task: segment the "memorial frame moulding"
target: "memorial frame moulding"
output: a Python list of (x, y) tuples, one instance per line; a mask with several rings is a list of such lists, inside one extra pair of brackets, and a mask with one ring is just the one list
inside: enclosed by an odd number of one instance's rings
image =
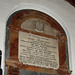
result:
[[(71, 73), (72, 72), (68, 69), (66, 61), (66, 48), (65, 44), (67, 43), (67, 39), (65, 33), (63, 29), (58, 22), (51, 17), (46, 14), (39, 11), (33, 10), (24, 10), (20, 11), (14, 15), (11, 21), (11, 24), (9, 25), (10, 31), (10, 56), (8, 60), (5, 60), (6, 65), (8, 68), (8, 75), (19, 75), (19, 71), (20, 69), (32, 71), (44, 73), (53, 74), (66, 75), (70, 75)], [(19, 62), (18, 55), (18, 43), (19, 43), (18, 41), (19, 31), (21, 31), (37, 35), (49, 38), (56, 39), (58, 40), (58, 44), (59, 56), (59, 67), (58, 69), (54, 69), (48, 68), (40, 67), (29, 65), (25, 65), (21, 62)], [(26, 20), (31, 18), (36, 18), (36, 19), (38, 18), (50, 24), (52, 28), (56, 30), (57, 32), (56, 31), (56, 36), (49, 35), (37, 32), (36, 32), (29, 30), (21, 28), (21, 24)]]

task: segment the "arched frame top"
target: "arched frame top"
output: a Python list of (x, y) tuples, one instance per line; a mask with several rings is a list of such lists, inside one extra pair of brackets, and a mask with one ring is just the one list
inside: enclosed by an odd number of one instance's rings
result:
[[(58, 37), (61, 40), (63, 41), (64, 40), (64, 41), (67, 41), (66, 35), (62, 27), (61, 26), (57, 21), (52, 18), (51, 16), (49, 16), (46, 14), (36, 10), (30, 10), (29, 8), (28, 10), (21, 10), (16, 12), (17, 14), (15, 16), (13, 16), (12, 20), (11, 20), (10, 27), (17, 28), (17, 29), (20, 28), (20, 29), (23, 29), (21, 28), (21, 25), (25, 21), (29, 19), (33, 19), (34, 18), (34, 19), (40, 19), (46, 22), (47, 23), (51, 26), (51, 28), (53, 28), (56, 31), (56, 34)], [(15, 13), (14, 13), (15, 14)], [(59, 34), (60, 34), (60, 35)], [(58, 35), (59, 35), (59, 36)]]
[[(50, 25), (61, 33), (64, 33), (64, 31), (60, 24), (50, 16), (49, 16), (46, 14), (36, 10), (27, 9), (29, 10), (22, 10), (15, 12), (18, 13), (14, 16), (13, 17), (11, 23), (11, 24), (16, 25), (16, 23), (19, 27), (21, 24), (22, 23), (26, 20), (30, 18), (39, 18), (45, 21), (46, 23), (47, 21)], [(20, 13), (20, 11), (21, 11), (21, 12)]]

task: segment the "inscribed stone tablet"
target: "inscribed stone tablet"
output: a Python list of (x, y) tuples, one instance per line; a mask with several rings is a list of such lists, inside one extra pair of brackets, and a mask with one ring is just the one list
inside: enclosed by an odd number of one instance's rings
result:
[(45, 37), (36, 35), (34, 34), (24, 32), (20, 31), (19, 34), (19, 51), (18, 55), (20, 63), (21, 62), (23, 62), (23, 64), (28, 65), (36, 66), (48, 68), (57, 69), (59, 68), (59, 60), (58, 45), (58, 41), (55, 39)]

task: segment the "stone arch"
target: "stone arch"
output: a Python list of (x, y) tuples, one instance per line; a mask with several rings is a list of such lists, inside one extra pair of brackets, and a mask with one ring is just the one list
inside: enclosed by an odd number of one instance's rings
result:
[[(9, 21), (7, 25), (9, 25), (10, 24), (10, 28), (13, 28), (14, 29), (15, 26), (15, 29), (17, 29), (17, 31), (21, 24), (25, 21), (26, 18), (23, 18), (23, 16), (26, 16), (23, 14), (30, 15), (30, 17), (34, 16), (33, 18), (35, 18), (36, 17), (39, 16), (38, 18), (41, 18), (42, 19), (42, 21), (45, 21), (48, 22), (51, 25), (51, 28), (53, 28), (54, 30), (55, 35), (53, 35), (52, 37), (55, 38), (54, 36), (57, 36), (58, 37), (58, 40), (61, 40), (61, 41), (66, 42), (67, 41), (67, 38), (63, 29), (61, 26), (57, 21), (52, 18), (52, 17), (49, 16), (46, 14), (39, 11), (36, 11), (36, 10), (21, 10), (15, 13), (15, 14), (14, 13), (12, 17), (10, 17), (11, 19), (8, 20), (12, 20), (10, 22)], [(19, 25), (16, 27), (16, 25)], [(7, 42), (6, 42), (6, 45), (7, 45)], [(29, 16), (27, 16), (28, 18)], [(22, 18), (23, 20), (21, 20)], [(14, 25), (13, 27), (12, 25)], [(7, 26), (7, 28), (9, 27)], [(43, 16), (43, 19), (42, 16)], [(33, 32), (30, 32), (33, 33)], [(7, 34), (9, 35), (8, 33)], [(22, 11), (20, 12), (20, 11)], [(36, 15), (36, 14), (38, 14)], [(12, 17), (14, 17), (12, 18)], [(44, 18), (44, 17), (46, 17)], [(32, 12), (32, 13), (31, 13)], [(16, 15), (15, 14), (16, 14)], [(35, 15), (34, 14), (35, 14)], [(37, 19), (37, 18), (36, 19)], [(28, 31), (27, 31), (28, 32)], [(52, 32), (53, 33), (53, 32)], [(51, 35), (51, 34), (50, 34)], [(8, 38), (8, 37), (7, 37)], [(10, 37), (9, 38), (10, 38)], [(10, 42), (10, 41), (9, 41)], [(7, 47), (7, 46), (6, 46)], [(8, 48), (7, 48), (8, 49)], [(9, 58), (9, 57), (8, 58)], [(62, 63), (61, 64), (62, 64)]]

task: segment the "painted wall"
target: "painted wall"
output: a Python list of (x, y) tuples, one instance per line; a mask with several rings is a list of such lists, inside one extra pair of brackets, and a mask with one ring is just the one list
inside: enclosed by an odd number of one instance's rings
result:
[(70, 68), (73, 70), (73, 74), (71, 75), (74, 75), (75, 73), (75, 59), (74, 61), (75, 57), (74, 59), (75, 53), (75, 49), (74, 51), (75, 47), (75, 8), (68, 3), (64, 0), (0, 0), (0, 48), (2, 51), (3, 52), (2, 57), (3, 57), (2, 62), (2, 68), (4, 72), (4, 65), (5, 65), (4, 61), (5, 57), (4, 59), (5, 51), (5, 34), (6, 24), (8, 19), (11, 14), (18, 10), (25, 9), (33, 9), (41, 11), (51, 16), (59, 22), (64, 29), (67, 35), (68, 41), (68, 47), (70, 58)]

